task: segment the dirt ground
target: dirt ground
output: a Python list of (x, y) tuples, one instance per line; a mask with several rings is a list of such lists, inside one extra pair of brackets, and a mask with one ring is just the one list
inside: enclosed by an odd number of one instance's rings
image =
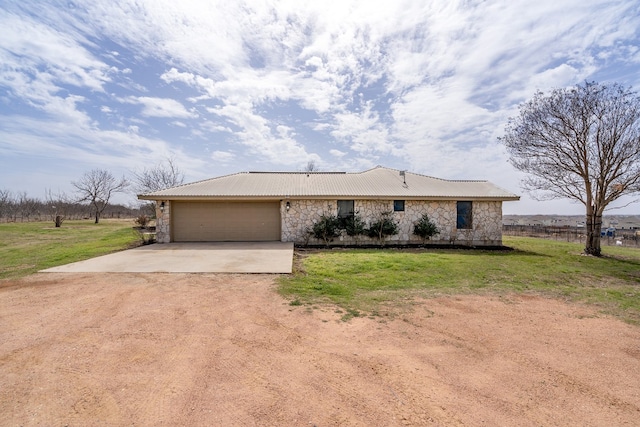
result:
[(274, 275), (169, 274), (46, 274), (0, 282), (0, 424), (11, 426), (160, 425), (217, 426), (283, 426), (528, 425), (615, 426), (640, 424), (640, 328), (600, 314), (592, 308), (534, 296), (450, 297), (422, 301), (395, 319), (359, 317), (344, 323), (335, 307), (292, 306), (275, 293)]

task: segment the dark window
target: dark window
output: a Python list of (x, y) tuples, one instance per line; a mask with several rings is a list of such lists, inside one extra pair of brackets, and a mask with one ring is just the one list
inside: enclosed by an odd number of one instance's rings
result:
[(457, 201), (457, 229), (472, 229), (472, 201)]
[(337, 214), (338, 218), (346, 219), (354, 216), (354, 200), (338, 200), (337, 203), (338, 210)]
[(394, 211), (397, 212), (403, 212), (405, 209), (405, 201), (403, 200), (394, 200)]

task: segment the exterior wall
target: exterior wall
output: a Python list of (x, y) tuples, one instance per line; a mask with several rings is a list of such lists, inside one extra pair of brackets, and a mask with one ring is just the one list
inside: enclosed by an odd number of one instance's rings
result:
[(156, 203), (156, 243), (169, 243), (171, 240), (170, 226), (171, 206), (171, 201), (164, 201), (165, 205), (164, 212), (161, 212), (159, 207), (162, 202), (160, 199)]
[[(283, 242), (293, 242), (301, 244), (315, 243), (313, 238), (309, 235), (314, 223), (318, 221), (322, 215), (336, 214), (337, 204), (336, 200), (283, 200), (281, 203), (282, 225), (281, 232)], [(290, 203), (290, 209), (286, 211), (286, 203)]]
[[(413, 226), (425, 212), (441, 231), (428, 242), (431, 244), (456, 244), (477, 246), (502, 244), (502, 202), (491, 202), (473, 201), (472, 230), (456, 230), (456, 201), (418, 201), (406, 200), (404, 212), (393, 212), (392, 218), (399, 225), (399, 234), (388, 238), (384, 243), (395, 244), (420, 244), (423, 240), (413, 234)], [(289, 241), (301, 244), (324, 244), (321, 240), (316, 239), (310, 235), (313, 226), (323, 215), (337, 215), (337, 200), (289, 200), (290, 210), (286, 210), (286, 201), (281, 202), (282, 224), (282, 241)], [(354, 200), (354, 209), (367, 224), (378, 217), (382, 212), (393, 211), (393, 200)], [(333, 245), (380, 244), (378, 240), (363, 236), (351, 237), (344, 233), (333, 241)]]
[[(456, 230), (456, 201), (419, 201), (405, 200), (405, 212), (393, 212), (392, 218), (399, 224), (399, 234), (388, 238), (387, 244), (419, 244), (423, 241), (413, 234), (413, 225), (425, 212), (435, 224), (441, 232), (429, 241), (430, 244), (456, 244), (477, 246), (502, 244), (502, 202), (489, 202), (473, 201), (472, 230)], [(289, 200), (290, 208), (287, 212), (286, 206), (287, 200), (282, 200), (280, 209), (282, 218), (281, 240), (285, 242), (294, 242), (300, 244), (324, 244), (319, 240), (312, 237), (309, 232), (322, 215), (337, 215), (337, 200)], [(393, 200), (354, 200), (354, 208), (367, 224), (384, 212), (393, 210)], [(168, 244), (171, 240), (171, 201), (165, 201), (164, 212), (160, 212), (159, 206), (162, 200), (158, 200), (156, 206), (156, 242)], [(378, 240), (363, 236), (358, 236), (357, 241), (344, 233), (332, 243), (336, 245), (379, 244)]]
[(502, 245), (502, 202), (473, 202), (473, 230), (458, 230), (456, 238), (457, 242), (463, 241), (463, 244), (480, 245)]

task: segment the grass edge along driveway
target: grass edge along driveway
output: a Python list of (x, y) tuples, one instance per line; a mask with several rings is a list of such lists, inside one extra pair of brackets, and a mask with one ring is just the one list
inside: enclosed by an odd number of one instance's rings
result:
[(503, 251), (432, 249), (367, 249), (298, 251), (294, 275), (279, 277), (279, 292), (294, 304), (312, 306), (324, 303), (334, 303), (346, 311), (345, 318), (366, 314), (371, 315), (392, 316), (418, 299), (453, 294), (505, 294), (513, 292), (542, 294), (546, 296), (597, 305), (603, 312), (617, 316), (630, 323), (640, 324), (640, 248), (607, 247), (602, 258), (582, 255), (583, 245), (535, 238), (505, 237), (504, 244), (514, 250)]
[(102, 219), (98, 225), (91, 220), (65, 221), (59, 229), (50, 222), (0, 223), (0, 279), (17, 278), (28, 275), (47, 268), (87, 259), (126, 249), (140, 245), (141, 241), (139, 233), (133, 229), (134, 219)]

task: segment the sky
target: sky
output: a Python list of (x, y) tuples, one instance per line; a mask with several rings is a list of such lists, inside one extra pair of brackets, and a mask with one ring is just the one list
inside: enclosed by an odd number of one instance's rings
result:
[[(361, 1), (239, 0), (71, 0), (59, 1), (0, 0), (0, 188), (44, 199), (46, 191), (73, 193), (72, 183), (92, 169), (106, 169), (119, 178), (172, 159), (189, 182), (244, 171), (302, 171), (311, 160), (319, 171), (363, 171), (378, 165), (442, 178), (486, 180), (521, 196), (521, 201), (504, 203), (504, 214), (583, 214), (584, 206), (565, 200), (537, 202), (519, 188), (523, 175), (509, 164), (507, 154), (499, 139), (508, 120), (533, 93), (590, 81), (615, 82), (640, 90), (640, 4), (635, 0), (406, 0)], [(628, 198), (616, 203), (610, 214), (640, 214), (640, 204)], [(136, 195), (128, 194), (115, 201), (134, 205)]]

